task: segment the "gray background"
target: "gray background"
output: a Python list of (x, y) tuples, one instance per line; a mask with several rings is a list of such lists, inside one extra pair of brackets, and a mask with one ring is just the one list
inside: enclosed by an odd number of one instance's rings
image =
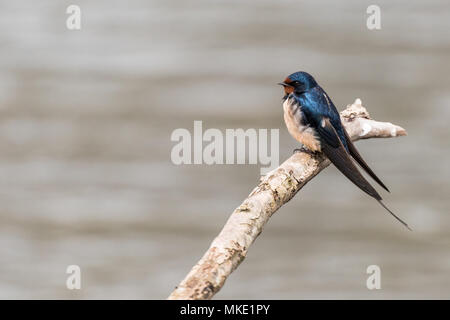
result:
[[(383, 193), (387, 204), (414, 228), (409, 232), (331, 166), (310, 182), (294, 199), (274, 215), (240, 267), (232, 275), (216, 298), (449, 298), (450, 286), (449, 147), (450, 5), (445, 1), (376, 1), (381, 8), (382, 30), (370, 32), (366, 27), (366, 9), (373, 1), (159, 1), (0, 1), (0, 298), (165, 298), (209, 247), (229, 215), (258, 183), (259, 165), (174, 166), (170, 160), (171, 132), (178, 127), (192, 130), (193, 120), (203, 120), (204, 128), (280, 128), (280, 162), (289, 156), (297, 145), (287, 132), (282, 121), (281, 88), (274, 85), (290, 73), (301, 69), (313, 74), (340, 110), (359, 96), (374, 118), (399, 124), (408, 130), (408, 137), (358, 142), (359, 150), (393, 193)], [(67, 6), (74, 3), (82, 8), (82, 30), (69, 32), (65, 25)], [(68, 291), (65, 286), (67, 265), (76, 264), (82, 268), (82, 290)], [(369, 291), (365, 286), (367, 265), (378, 264), (382, 271), (382, 290)]]

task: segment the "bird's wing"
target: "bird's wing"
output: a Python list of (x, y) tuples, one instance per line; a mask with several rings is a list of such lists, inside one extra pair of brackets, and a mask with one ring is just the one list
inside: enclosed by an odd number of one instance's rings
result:
[(382, 198), (378, 193), (362, 175), (351, 159), (340, 139), (335, 129), (328, 118), (324, 117), (319, 125), (316, 129), (322, 139), (323, 143), (321, 145), (322, 150), (325, 154), (336, 167), (351, 181), (362, 190), (374, 198), (395, 218), (406, 227), (411, 230), (407, 224), (397, 216), (382, 202)]
[[(341, 123), (340, 117), (338, 112), (331, 100), (327, 94), (324, 90), (320, 88), (315, 94), (317, 99), (321, 99), (319, 100), (323, 103), (319, 104), (327, 107), (323, 113), (323, 116), (329, 116), (331, 124), (333, 125), (333, 123), (339, 138), (348, 151), (348, 152), (356, 161), (360, 165), (362, 169), (370, 175), (379, 185), (389, 192), (389, 190), (379, 178), (375, 174), (367, 164), (359, 153), (349, 137), (344, 127)], [(333, 136), (333, 132), (330, 130), (323, 130), (323, 138), (327, 140), (333, 147), (337, 147), (337, 142), (332, 136), (330, 140), (330, 135)]]
[(323, 143), (321, 145), (322, 150), (330, 160), (344, 175), (363, 191), (378, 200), (382, 200), (381, 196), (378, 193), (362, 175), (351, 159), (339, 138), (338, 134), (328, 118), (324, 117), (318, 127), (316, 128), (318, 133), (322, 139)]
[(343, 129), (349, 153), (365, 171), (368, 174), (382, 187), (387, 191), (390, 192), (388, 188), (385, 185), (376, 175), (367, 164), (357, 150), (350, 138), (344, 127), (343, 128)]

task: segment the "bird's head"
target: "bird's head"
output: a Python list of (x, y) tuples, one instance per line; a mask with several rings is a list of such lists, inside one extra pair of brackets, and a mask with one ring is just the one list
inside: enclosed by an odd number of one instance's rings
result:
[(317, 86), (317, 83), (313, 77), (309, 74), (305, 72), (299, 71), (301, 72), (296, 72), (288, 76), (282, 83), (278, 83), (284, 87), (285, 97), (287, 97), (291, 93), (296, 92), (294, 93), (300, 94), (308, 90)]

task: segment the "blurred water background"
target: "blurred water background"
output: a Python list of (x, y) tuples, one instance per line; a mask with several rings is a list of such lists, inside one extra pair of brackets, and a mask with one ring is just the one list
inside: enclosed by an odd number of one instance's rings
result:
[[(290, 156), (297, 144), (288, 134), (282, 119), (281, 88), (275, 84), (290, 73), (301, 69), (313, 74), (340, 110), (359, 97), (375, 119), (390, 121), (408, 129), (408, 137), (359, 142), (357, 147), (393, 193), (383, 194), (387, 204), (414, 228), (409, 232), (331, 166), (310, 182), (295, 198), (274, 215), (240, 267), (232, 275), (216, 298), (287, 298), (450, 298), (449, 131), (450, 105), (450, 6), (448, 1), (376, 1), (381, 8), (381, 30), (371, 31), (366, 28), (366, 9), (373, 1), (143, 1), (0, 1), (0, 298), (113, 298), (164, 299), (203, 254), (232, 212), (256, 185), (260, 168), (256, 165), (173, 165), (170, 159), (172, 130), (179, 128), (193, 129), (193, 120), (202, 120), (204, 128), (280, 128), (280, 162)], [(67, 31), (65, 10), (72, 3), (82, 7), (82, 30)], [(78, 264), (82, 270), (82, 290), (66, 290), (67, 265)], [(366, 267), (375, 264), (382, 268), (382, 290), (366, 289)]]

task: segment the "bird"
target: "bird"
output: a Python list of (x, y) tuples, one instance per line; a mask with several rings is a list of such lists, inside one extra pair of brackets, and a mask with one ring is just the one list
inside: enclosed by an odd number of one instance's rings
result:
[(283, 82), (279, 83), (284, 89), (283, 103), (284, 119), (287, 129), (294, 139), (314, 153), (323, 152), (332, 163), (352, 182), (363, 191), (374, 199), (395, 218), (407, 228), (411, 230), (407, 223), (394, 214), (383, 202), (381, 196), (359, 171), (352, 158), (356, 161), (363, 170), (386, 191), (391, 192), (373, 171), (364, 160), (354, 145), (341, 121), (340, 116), (337, 110), (329, 96), (309, 73), (302, 71), (289, 74)]

